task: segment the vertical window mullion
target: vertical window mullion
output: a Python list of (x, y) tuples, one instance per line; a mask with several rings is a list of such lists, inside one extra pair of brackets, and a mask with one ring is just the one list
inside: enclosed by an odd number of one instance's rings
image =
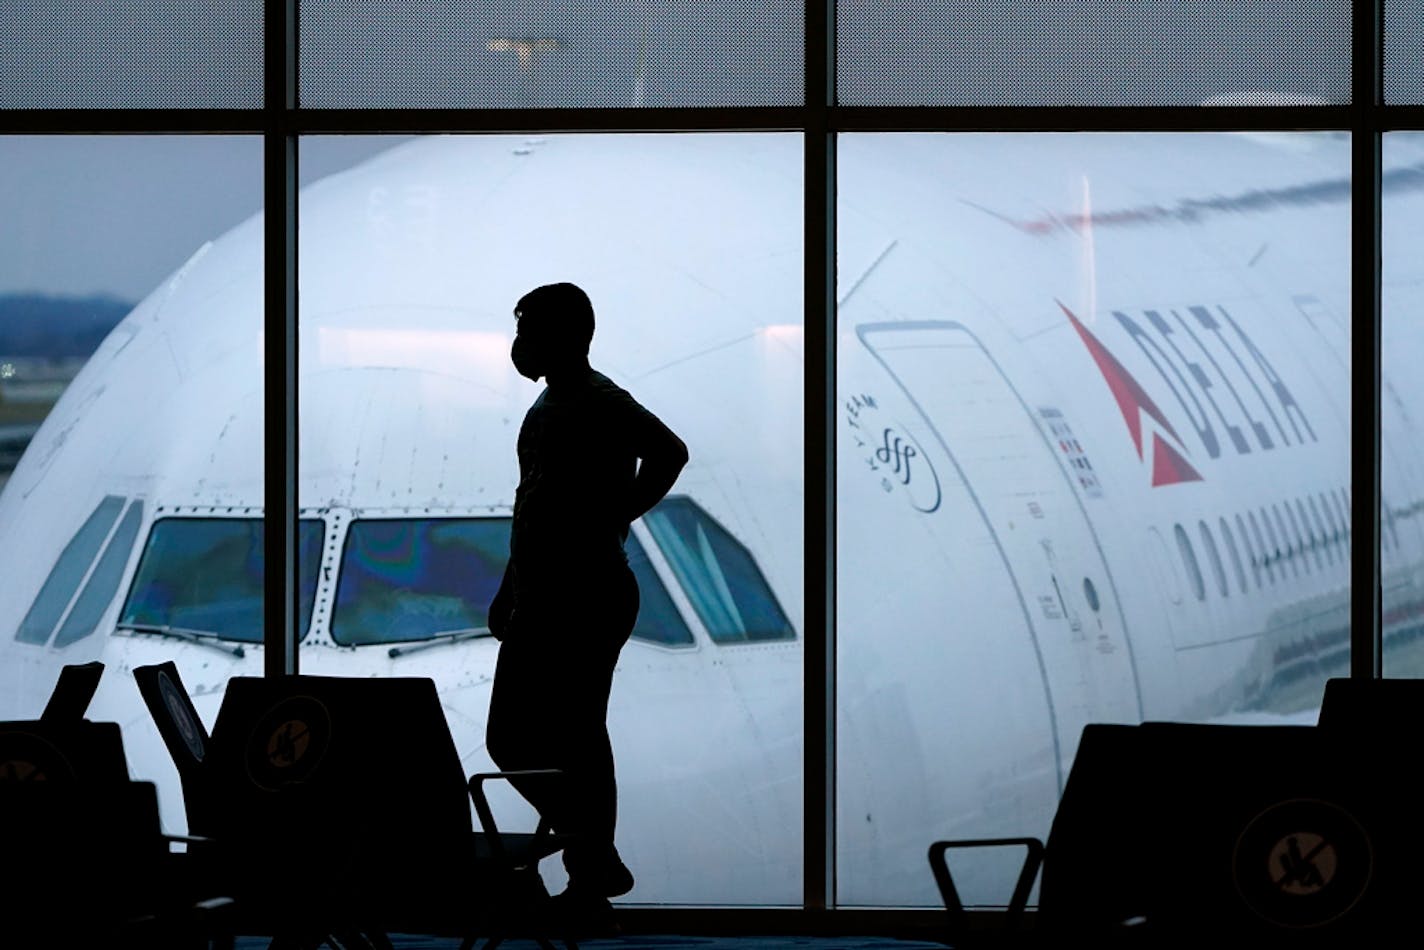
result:
[(1356, 0), (1354, 11), (1352, 161), (1352, 418), (1351, 675), (1360, 679), (1381, 676), (1382, 652), (1380, 534), (1381, 493), (1380, 448), (1381, 195), (1382, 61), (1382, 0)]
[(804, 382), (804, 526), (804, 763), (803, 904), (807, 910), (828, 910), (835, 902), (835, 507), (835, 210), (835, 134), (830, 121), (835, 103), (835, 0), (808, 0), (806, 9), (805, 156), (804, 319), (807, 355)]
[(296, 224), (297, 142), (291, 128), (296, 102), (296, 0), (267, 3), (265, 50), (264, 147), (264, 335), (264, 673), (270, 677), (297, 673), (298, 604), (297, 555)]

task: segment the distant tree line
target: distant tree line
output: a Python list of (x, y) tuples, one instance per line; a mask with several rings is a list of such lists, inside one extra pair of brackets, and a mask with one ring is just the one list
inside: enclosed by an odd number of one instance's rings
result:
[(32, 294), (0, 294), (0, 357), (26, 357), (60, 359), (89, 357), (114, 327), (133, 307), (132, 303), (105, 296), (80, 297), (60, 297)]

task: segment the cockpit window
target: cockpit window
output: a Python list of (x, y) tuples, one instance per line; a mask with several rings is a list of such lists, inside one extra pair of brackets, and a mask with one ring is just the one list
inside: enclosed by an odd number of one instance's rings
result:
[(488, 627), (487, 608), (498, 589), (508, 557), (511, 521), (507, 518), (356, 520), (350, 525), (343, 555), (331, 629), (332, 640), (345, 646), (413, 641), (463, 631), (473, 631)]
[[(497, 592), (509, 556), (510, 518), (436, 519), (371, 519), (354, 521), (348, 531), (331, 625), (332, 640), (343, 645), (363, 645), (427, 640), (441, 635), (481, 632), (488, 626), (487, 608)], [(629, 563), (639, 585), (641, 606), (632, 637), (666, 645), (691, 645), (695, 640), (635, 536), (629, 536), (626, 546)]]
[(110, 495), (103, 498), (61, 553), (20, 625), (16, 637), (18, 641), (36, 644), (46, 643), (78, 588), (124, 505), (124, 498)]
[(794, 639), (795, 633), (750, 552), (725, 529), (687, 497), (668, 498), (644, 516), (644, 520), (715, 643)]
[(94, 633), (104, 613), (112, 601), (121, 581), (136, 539), (142, 518), (143, 504), (135, 501), (128, 509), (95, 568), (54, 640), (54, 647), (64, 647)]
[(631, 637), (668, 646), (682, 646), (694, 644), (694, 638), (648, 558), (645, 550), (635, 535), (629, 534), (625, 547), (629, 564), (637, 580), (640, 596), (639, 614)]
[[(153, 627), (214, 636), (220, 639), (257, 643), (263, 639), (264, 530), (261, 519), (162, 518), (154, 523), (119, 622), (120, 626)], [(319, 519), (300, 519), (298, 535), (298, 560), (300, 580), (299, 630), (304, 634), (309, 624), (317, 582), (324, 525)]]

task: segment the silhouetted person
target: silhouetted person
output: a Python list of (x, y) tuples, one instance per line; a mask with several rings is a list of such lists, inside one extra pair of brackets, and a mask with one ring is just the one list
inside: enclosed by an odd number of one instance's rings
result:
[(607, 911), (607, 899), (630, 891), (634, 880), (615, 850), (616, 783), (606, 718), (614, 666), (638, 616), (639, 592), (623, 548), (631, 523), (665, 496), (689, 457), (684, 442), (626, 392), (589, 366), (587, 355), (594, 328), (594, 313), (586, 293), (570, 283), (537, 287), (518, 301), (511, 359), (521, 375), (548, 383), (525, 416), (518, 438), (519, 485), (515, 495), (509, 564), (489, 611), (489, 628), (502, 642), (493, 685), (487, 729), (487, 748), (501, 769), (560, 768), (568, 777), (559, 787), (523, 782), (518, 787), (556, 831), (578, 835), (563, 854), (570, 881), (562, 903), (576, 914)]

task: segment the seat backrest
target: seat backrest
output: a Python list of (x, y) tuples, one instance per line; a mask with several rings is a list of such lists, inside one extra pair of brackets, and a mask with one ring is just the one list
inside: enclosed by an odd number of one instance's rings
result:
[(1141, 912), (1136, 883), (1141, 870), (1126, 868), (1125, 855), (1133, 852), (1140, 819), (1137, 812), (1142, 808), (1148, 763), (1141, 760), (1139, 732), (1136, 726), (1092, 724), (1085, 727), (1047, 839), (1040, 889), (1040, 914), (1046, 924), (1058, 929), (1089, 932), (1100, 931)]
[[(1047, 848), (1041, 904), (1045, 913), (1088, 930), (1111, 930), (1129, 917), (1144, 917), (1147, 940), (1222, 935), (1267, 942), (1307, 932), (1327, 941), (1350, 941), (1377, 931), (1393, 906), (1409, 903), (1391, 897), (1424, 835), (1412, 830), (1399, 795), (1393, 804), (1378, 790), (1379, 776), (1367, 752), (1311, 726), (1229, 726), (1147, 723), (1088, 749), (1097, 761), (1085, 762), (1094, 779), (1067, 790)], [(1064, 819), (1063, 807), (1079, 813)], [(1076, 763), (1069, 786), (1079, 777)], [(1096, 854), (1076, 853), (1093, 846)]]
[(97, 660), (89, 663), (65, 665), (61, 670), (57, 683), (41, 715), (43, 720), (79, 720), (83, 718), (100, 682), (105, 665)]
[(133, 673), (142, 697), (169, 752), (180, 774), (202, 768), (209, 744), (209, 737), (182, 681), (175, 664), (171, 660), (163, 663), (133, 668)]
[(206, 765), (211, 740), (173, 662), (168, 661), (158, 664), (135, 667), (133, 673), (141, 695), (178, 771), (183, 792), (188, 829), (192, 834), (203, 835), (215, 833), (218, 827), (216, 812), (219, 805), (210, 781), (211, 769)]
[(116, 723), (66, 719), (0, 722), (0, 783), (23, 784), (44, 782), (87, 785), (126, 782), (129, 776), (119, 727)]
[(168, 849), (160, 833), (156, 790), (153, 783), (126, 781), (95, 783), (35, 781), (21, 783), (0, 781), (0, 836), (12, 865), (0, 878), (0, 919), (5, 922), (6, 946), (99, 946), (121, 921), (155, 910), (173, 897), (164, 890), (169, 882), (160, 871)]
[(1404, 729), (1412, 732), (1412, 725), (1424, 724), (1424, 679), (1391, 679), (1333, 678), (1327, 681), (1318, 721), (1319, 727), (1334, 730), (1349, 730), (1366, 737), (1382, 730), (1396, 731)]
[(227, 835), (262, 848), (264, 863), (275, 849), (295, 874), (309, 861), (323, 885), (350, 897), (374, 888), (369, 899), (382, 900), (401, 890), (426, 890), (439, 875), (392, 875), (391, 867), (448, 867), (469, 846), (472, 828), (466, 778), (432, 679), (424, 678), (342, 678), (305, 675), (273, 678), (235, 677), (229, 681), (212, 734), (210, 759)]

